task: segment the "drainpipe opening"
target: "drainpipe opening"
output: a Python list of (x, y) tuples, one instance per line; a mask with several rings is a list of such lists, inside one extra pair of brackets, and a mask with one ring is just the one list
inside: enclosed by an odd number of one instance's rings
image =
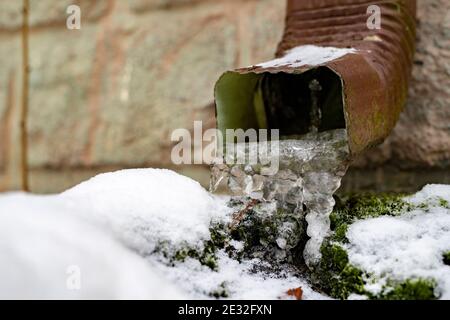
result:
[(344, 113), (342, 79), (328, 67), (318, 67), (302, 73), (270, 72), (241, 74), (234, 72), (225, 73), (216, 85), (216, 102), (218, 127), (223, 133), (227, 129), (280, 129), (280, 136), (290, 136), (301, 135), (311, 132), (322, 132), (346, 127)]

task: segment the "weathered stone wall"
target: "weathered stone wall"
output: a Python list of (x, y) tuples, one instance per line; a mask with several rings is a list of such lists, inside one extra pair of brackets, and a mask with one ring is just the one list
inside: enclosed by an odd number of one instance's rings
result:
[[(31, 186), (33, 191), (50, 192), (62, 190), (98, 172), (130, 167), (170, 167), (171, 133), (174, 128), (192, 128), (194, 120), (204, 120), (207, 126), (214, 126), (213, 85), (223, 70), (252, 64), (272, 57), (283, 30), (285, 1), (273, 0), (31, 0), (31, 28), (30, 41), (31, 55), (29, 136), (30, 140), (29, 158), (31, 169)], [(410, 102), (391, 138), (382, 146), (358, 162), (357, 167), (399, 168), (416, 172), (417, 168), (450, 171), (450, 3), (445, 0), (419, 0), (420, 23), (419, 43)], [(19, 119), (21, 84), (21, 1), (0, 0), (0, 190), (18, 189), (20, 180)], [(82, 30), (66, 29), (66, 6), (76, 3), (82, 12)], [(204, 167), (177, 168), (203, 181), (207, 181), (208, 173)], [(361, 186), (354, 181), (349, 179), (348, 185)], [(446, 174), (436, 174), (441, 180)]]
[[(34, 191), (57, 191), (98, 172), (119, 168), (147, 166), (170, 167), (171, 133), (175, 128), (192, 128), (194, 120), (201, 120), (214, 127), (213, 86), (224, 70), (271, 58), (281, 35), (284, 17), (284, 1), (275, 0), (94, 0), (31, 0), (31, 83), (29, 129), (30, 144), (31, 186)], [(19, 188), (19, 118), (21, 79), (21, 52), (20, 39), (21, 17), (21, 1), (2, 1), (0, 8), (0, 189)], [(82, 30), (67, 30), (66, 25), (66, 7), (74, 2), (81, 7)], [(205, 179), (205, 168), (187, 168), (189, 174)]]

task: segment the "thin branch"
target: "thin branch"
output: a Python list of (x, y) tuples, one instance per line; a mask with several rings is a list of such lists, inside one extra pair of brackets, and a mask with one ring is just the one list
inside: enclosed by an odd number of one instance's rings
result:
[(232, 216), (232, 220), (229, 226), (231, 230), (235, 230), (237, 227), (245, 218), (248, 214), (259, 202), (257, 199), (251, 199), (247, 204), (245, 208), (240, 211), (233, 214)]

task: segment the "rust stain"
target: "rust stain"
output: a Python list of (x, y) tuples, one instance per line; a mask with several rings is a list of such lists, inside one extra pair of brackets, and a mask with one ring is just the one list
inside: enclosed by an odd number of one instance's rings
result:
[(94, 66), (91, 75), (91, 82), (88, 91), (88, 106), (90, 123), (89, 125), (87, 143), (82, 156), (83, 163), (87, 166), (92, 165), (93, 161), (92, 156), (95, 143), (95, 138), (100, 122), (99, 116), (101, 105), (101, 98), (102, 76), (106, 70), (107, 62), (107, 55), (108, 53), (106, 43), (110, 38), (112, 12), (115, 5), (115, 0), (110, 3), (110, 8), (108, 14), (102, 22), (96, 40), (96, 49), (94, 59)]
[[(111, 84), (112, 92), (116, 92), (121, 89), (122, 84), (123, 80), (123, 75), (127, 72), (126, 68), (127, 62), (127, 51), (129, 50), (130, 44), (125, 41), (128, 35), (132, 34), (133, 31), (125, 30), (120, 26), (115, 26), (114, 32), (114, 37), (111, 37), (110, 41), (112, 61), (111, 65), (112, 75), (112, 80)], [(117, 10), (121, 10), (122, 3), (118, 3)]]
[(12, 116), (15, 103), (15, 75), (14, 71), (10, 71), (7, 82), (8, 84), (5, 105), (6, 106), (3, 118), (1, 122), (0, 133), (1, 131), (0, 140), (0, 169), (4, 169), (3, 170), (5, 174), (4, 178), (0, 183), (0, 190), (6, 190), (8, 187), (10, 177), (9, 177), (8, 173), (10, 166), (10, 158), (11, 138), (11, 134), (13, 125), (13, 121)]
[(116, 92), (119, 86), (121, 77), (120, 76), (124, 73), (125, 69), (126, 59), (126, 48), (122, 46), (124, 35), (119, 33), (111, 39), (111, 44), (113, 56), (112, 61), (112, 82), (111, 84), (112, 88), (112, 92)]

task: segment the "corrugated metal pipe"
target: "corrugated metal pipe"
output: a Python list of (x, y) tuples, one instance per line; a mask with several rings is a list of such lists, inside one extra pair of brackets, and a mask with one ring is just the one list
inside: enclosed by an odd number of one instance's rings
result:
[(227, 72), (218, 80), (215, 90), (217, 125), (220, 130), (230, 129), (269, 128), (280, 129), (280, 135), (297, 135), (307, 133), (314, 124), (311, 109), (318, 101), (322, 116), (318, 131), (347, 128), (349, 146), (352, 156), (356, 155), (381, 142), (387, 137), (394, 126), (405, 104), (415, 48), (415, 24), (416, 0), (386, 0), (382, 1), (352, 0), (289, 0), (284, 36), (278, 47), (276, 59), (262, 64)]

